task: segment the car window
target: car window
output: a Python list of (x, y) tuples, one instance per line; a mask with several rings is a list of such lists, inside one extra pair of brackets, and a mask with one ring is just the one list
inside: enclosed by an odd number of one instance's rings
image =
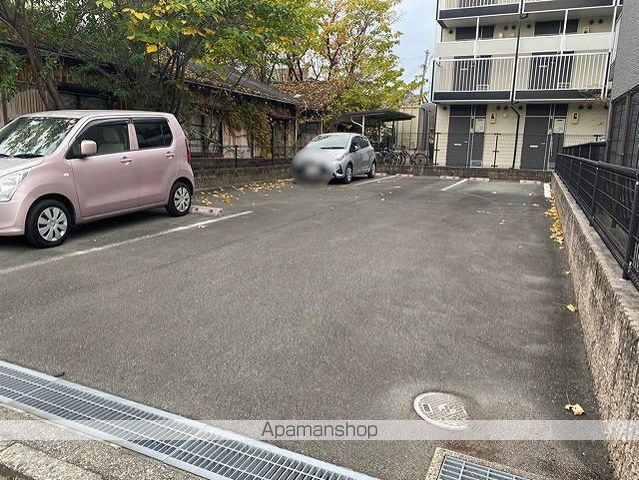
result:
[(358, 149), (362, 149), (366, 147), (366, 143), (362, 137), (358, 136), (354, 138), (353, 143), (355, 145), (357, 145)]
[(171, 131), (167, 121), (152, 121), (134, 121), (135, 130), (139, 149), (144, 149), (166, 147), (170, 146), (173, 140)]
[(370, 145), (370, 143), (367, 138), (363, 137), (360, 137), (360, 141), (361, 141), (362, 148), (368, 148)]
[(80, 145), (83, 140), (91, 140), (97, 143), (97, 155), (111, 154), (124, 152), (129, 150), (128, 124), (124, 121), (120, 122), (101, 123), (90, 127), (78, 136), (71, 149), (72, 157), (80, 157)]
[(31, 117), (21, 117), (8, 124), (0, 132), (0, 157), (12, 157), (23, 158), (43, 156), (52, 152), (60, 145), (72, 128), (76, 125), (77, 119), (73, 118)]

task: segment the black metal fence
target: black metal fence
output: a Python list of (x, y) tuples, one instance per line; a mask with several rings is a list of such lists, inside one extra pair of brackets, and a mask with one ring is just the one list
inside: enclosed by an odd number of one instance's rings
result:
[(564, 147), (562, 153), (573, 156), (598, 161), (604, 161), (605, 159), (606, 148), (607, 142), (592, 142), (566, 147)]
[(578, 157), (564, 153), (559, 153), (555, 162), (555, 170), (566, 185), (604, 242), (623, 269), (624, 278), (632, 280), (635, 286), (639, 289), (639, 238), (637, 230), (639, 218), (639, 170), (609, 164)]
[(514, 133), (487, 132), (483, 133), (471, 131), (457, 134), (453, 133), (435, 133), (433, 165), (438, 166), (489, 168), (512, 168), (530, 170), (553, 170), (554, 162), (557, 153), (561, 152), (563, 148), (598, 142), (603, 139), (603, 135), (586, 135), (550, 133), (537, 135), (520, 132), (518, 136)]
[(254, 145), (250, 146), (218, 146), (208, 152), (202, 152), (192, 151), (193, 168), (196, 170), (211, 169), (223, 169), (253, 167), (281, 166), (290, 164), (292, 159), (299, 149), (298, 147), (261, 146)]

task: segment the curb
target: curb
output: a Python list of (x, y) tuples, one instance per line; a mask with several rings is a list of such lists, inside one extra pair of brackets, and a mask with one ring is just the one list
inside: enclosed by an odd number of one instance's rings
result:
[(520, 184), (531, 185), (541, 185), (542, 183), (541, 181), (529, 180), (520, 180)]
[(470, 177), (469, 179), (470, 181), (483, 182), (489, 182), (490, 180), (490, 178), (484, 177)]
[(19, 443), (15, 443), (0, 451), (0, 473), (7, 475), (11, 478), (16, 475), (20, 478), (31, 480), (100, 480), (104, 477), (62, 460), (57, 459), (37, 450)]
[(191, 209), (192, 213), (201, 215), (206, 216), (218, 217), (222, 215), (223, 210), (222, 208), (218, 208), (199, 205), (194, 205)]
[(443, 180), (459, 180), (460, 177), (458, 176), (451, 176), (441, 175), (439, 178)]

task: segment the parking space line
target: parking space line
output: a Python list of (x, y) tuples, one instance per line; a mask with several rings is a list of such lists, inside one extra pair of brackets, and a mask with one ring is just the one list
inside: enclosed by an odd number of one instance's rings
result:
[(393, 176), (388, 176), (384, 177), (376, 178), (360, 182), (357, 182), (350, 185), (354, 187), (357, 186), (365, 185), (370, 183), (379, 182), (391, 179), (396, 178), (399, 176), (397, 175), (391, 175)]
[(441, 189), (441, 191), (447, 191), (468, 181), (467, 177), (466, 179), (463, 179), (453, 184)]
[(142, 241), (193, 229), (247, 215), (253, 213), (252, 211), (239, 212), (239, 213), (212, 219), (166, 230), (129, 239), (89, 249), (72, 252), (55, 257), (48, 258), (10, 267), (0, 270), (0, 275), (11, 273), (27, 269), (55, 263), (62, 260), (87, 255), (92, 253), (96, 253)]

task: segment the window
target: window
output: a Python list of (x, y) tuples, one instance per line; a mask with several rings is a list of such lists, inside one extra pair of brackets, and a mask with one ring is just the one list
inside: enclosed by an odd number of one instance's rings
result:
[[(474, 25), (473, 27), (460, 27), (456, 28), (455, 35), (455, 40), (459, 41), (462, 40), (475, 40), (477, 32), (477, 29)], [(494, 26), (492, 25), (479, 26), (479, 39), (492, 39), (494, 35)]]
[[(536, 22), (535, 25), (534, 36), (554, 35), (558, 35), (563, 33), (563, 27), (565, 22), (558, 20), (556, 21), (550, 21)], [(578, 20), (574, 19), (572, 20), (568, 20), (566, 26), (566, 33), (568, 34), (577, 33), (579, 24)]]
[(628, 125), (628, 131), (626, 135), (626, 139), (625, 152), (623, 161), (623, 165), (632, 168), (637, 168), (639, 159), (639, 92), (633, 94), (630, 100), (630, 109), (628, 113), (629, 124)]
[(10, 123), (0, 131), (0, 157), (13, 157), (24, 158), (44, 156), (51, 153), (60, 145), (67, 135), (76, 124), (77, 120), (72, 118), (34, 117), (21, 117)]
[(93, 140), (97, 145), (97, 155), (102, 155), (119, 153), (124, 152), (129, 150), (128, 124), (124, 121), (120, 122), (101, 123), (90, 127), (78, 136), (71, 149), (71, 158), (76, 158), (80, 156), (80, 145), (83, 140)]
[(146, 149), (167, 147), (171, 145), (173, 138), (167, 121), (158, 121), (160, 120), (149, 121), (143, 120), (145, 121), (134, 121), (139, 150)]

